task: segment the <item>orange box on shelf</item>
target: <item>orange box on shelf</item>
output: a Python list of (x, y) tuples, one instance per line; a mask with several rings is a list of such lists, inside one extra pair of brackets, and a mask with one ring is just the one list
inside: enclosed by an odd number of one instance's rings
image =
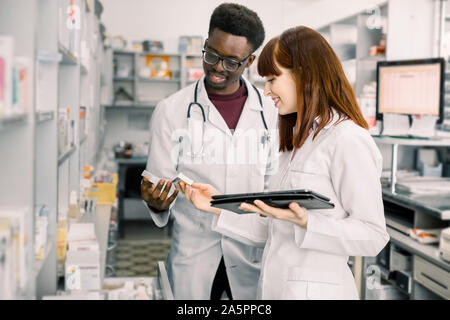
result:
[(169, 79), (171, 78), (170, 61), (170, 57), (166, 55), (146, 55), (146, 63), (145, 61), (146, 66), (150, 68), (150, 78)]

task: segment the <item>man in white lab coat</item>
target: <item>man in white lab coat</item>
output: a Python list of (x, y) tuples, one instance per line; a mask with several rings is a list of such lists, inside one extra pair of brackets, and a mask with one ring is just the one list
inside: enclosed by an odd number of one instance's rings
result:
[(266, 98), (242, 76), (243, 71), (251, 65), (255, 58), (253, 54), (264, 41), (264, 28), (256, 13), (239, 4), (223, 4), (215, 9), (211, 17), (208, 35), (203, 52), (203, 67), (206, 75), (196, 83), (181, 90), (160, 102), (152, 115), (149, 155), (146, 169), (150, 172), (150, 179), (144, 178), (141, 189), (143, 199), (155, 224), (160, 227), (166, 226), (170, 216), (173, 220), (173, 237), (167, 261), (168, 273), (175, 299), (220, 299), (225, 290), (229, 299), (256, 299), (262, 249), (245, 245), (211, 230), (212, 217), (197, 210), (174, 187), (170, 181), (180, 173), (194, 180), (209, 183), (224, 193), (260, 192), (264, 188), (268, 176), (277, 170), (277, 112), (271, 100)]

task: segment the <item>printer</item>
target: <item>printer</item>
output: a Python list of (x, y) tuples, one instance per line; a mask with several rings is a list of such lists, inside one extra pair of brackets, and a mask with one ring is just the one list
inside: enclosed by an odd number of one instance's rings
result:
[(441, 233), (439, 245), (439, 251), (442, 258), (448, 262), (450, 262), (450, 227), (449, 227), (442, 230)]

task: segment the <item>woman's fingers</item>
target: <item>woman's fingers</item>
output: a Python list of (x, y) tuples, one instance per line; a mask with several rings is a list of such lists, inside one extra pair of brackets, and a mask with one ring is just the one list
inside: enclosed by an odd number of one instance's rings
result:
[(181, 181), (180, 180), (177, 184), (177, 185), (179, 189), (182, 193), (185, 193), (185, 184)]
[(254, 205), (247, 203), (241, 203), (239, 207), (238, 208), (244, 211), (249, 212), (261, 213), (261, 210), (257, 207)]
[(194, 188), (203, 189), (205, 186), (205, 184), (199, 183), (193, 183), (191, 186)]
[(192, 202), (192, 191), (189, 187), (189, 186), (186, 185), (184, 191), (185, 189), (184, 193), (187, 200)]
[(302, 207), (297, 203), (296, 202), (292, 202), (289, 204), (289, 208), (294, 212), (294, 214), (301, 218), (303, 218), (307, 213), (306, 209)]
[(264, 203), (263, 201), (259, 200), (255, 200), (254, 203), (260, 210), (263, 214), (273, 216), (273, 217), (278, 218), (285, 216), (289, 212), (285, 209), (281, 209), (272, 207)]

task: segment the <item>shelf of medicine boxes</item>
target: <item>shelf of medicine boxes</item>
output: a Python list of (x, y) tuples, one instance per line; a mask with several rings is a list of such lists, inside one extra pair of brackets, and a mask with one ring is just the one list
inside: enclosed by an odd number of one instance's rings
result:
[(318, 30), (332, 46), (342, 63), (345, 72), (354, 89), (357, 96), (361, 95), (364, 86), (368, 83), (376, 80), (376, 61), (386, 60), (385, 55), (369, 56), (371, 46), (379, 45), (380, 40), (384, 37), (382, 26), (387, 16), (388, 5), (385, 3), (378, 6), (380, 16), (379, 20), (380, 24), (376, 26), (371, 25), (376, 21), (373, 18), (374, 12), (361, 12), (346, 18), (321, 27)]
[[(133, 68), (132, 68), (134, 75), (123, 77), (114, 76), (112, 80), (116, 83), (123, 82), (133, 84), (134, 101), (129, 103), (115, 103), (111, 105), (105, 105), (109, 108), (129, 107), (138, 108), (153, 108), (161, 99), (147, 102), (139, 101), (138, 97), (139, 85), (150, 84), (160, 85), (169, 84), (177, 84), (176, 88), (171, 89), (159, 87), (151, 88), (159, 92), (164, 91), (164, 96), (175, 92), (180, 88), (182, 88), (195, 82), (187, 80), (187, 69), (186, 64), (188, 59), (201, 59), (201, 55), (189, 54), (164, 53), (142, 52), (126, 51), (122, 50), (117, 50), (112, 53), (117, 57), (124, 57), (118, 59), (126, 59), (127, 56), (131, 57)], [(139, 76), (139, 67), (142, 63), (140, 59), (146, 58), (144, 57), (148, 55), (157, 56), (168, 56), (176, 60), (171, 59), (170, 66), (172, 70), (180, 73), (180, 77), (168, 78), (157, 78), (143, 77)], [(145, 88), (147, 92), (149, 89)]]
[(59, 51), (62, 55), (62, 64), (76, 65), (78, 63), (78, 59), (75, 55), (74, 53), (73, 53), (68, 49), (61, 43), (58, 43), (58, 49)]
[[(20, 287), (20, 292), (8, 292), (13, 298), (22, 299), (33, 299), (35, 295), (36, 283), (33, 270), (34, 264), (34, 227), (33, 211), (35, 199), (35, 134), (36, 130), (34, 114), (35, 107), (34, 94), (34, 74), (35, 44), (37, 1), (18, 0), (0, 1), (0, 34), (11, 36), (14, 40), (13, 55), (26, 57), (31, 63), (28, 74), (29, 85), (26, 104), (28, 108), (27, 113), (11, 115), (4, 115), (0, 117), (0, 149), (2, 150), (0, 162), (0, 206), (21, 208), (25, 211), (24, 232), (23, 237), (28, 239), (25, 249), (25, 259), (28, 263), (24, 264), (26, 275), (26, 284)], [(0, 280), (0, 291), (4, 293), (4, 282)]]
[[(30, 212), (27, 216), (33, 217), (35, 205), (42, 204), (48, 206), (51, 212), (49, 218), (50, 237), (39, 259), (34, 256), (34, 241), (35, 219), (30, 218), (26, 223), (26, 234), (29, 245), (26, 250), (29, 263), (26, 267), (30, 276), (24, 292), (19, 294), (17, 298), (33, 299), (43, 294), (51, 294), (57, 288), (52, 286), (56, 279), (56, 212), (62, 198), (67, 198), (70, 190), (68, 181), (79, 181), (77, 163), (77, 143), (63, 155), (58, 158), (57, 149), (57, 108), (62, 104), (56, 97), (70, 93), (71, 114), (78, 115), (79, 85), (70, 86), (79, 81), (79, 75), (91, 72), (84, 63), (80, 63), (75, 55), (58, 41), (58, 2), (49, 0), (45, 1), (11, 0), (0, 2), (0, 33), (10, 35), (15, 39), (15, 55), (28, 56), (32, 62), (36, 58), (36, 69), (42, 60), (34, 52), (59, 52), (62, 57), (57, 69), (66, 68), (71, 69), (62, 80), (55, 72), (52, 90), (54, 102), (44, 104), (48, 110), (36, 110), (34, 90), (37, 79), (34, 66), (31, 68), (30, 77), (28, 113), (0, 117), (0, 148), (9, 152), (2, 153), (0, 171), (1, 180), (0, 187), (0, 205), (22, 207)], [(92, 11), (90, 19), (98, 26), (99, 22)], [(66, 159), (73, 157), (75, 164), (66, 166)], [(102, 50), (101, 40), (93, 44)], [(92, 74), (92, 79), (99, 79), (96, 74)], [(70, 84), (65, 84), (67, 79), (72, 80)], [(95, 31), (86, 33), (91, 37)], [(20, 185), (10, 181), (21, 181)], [(79, 5), (84, 6), (86, 2), (82, 1)], [(67, 174), (69, 169), (75, 173)], [(98, 88), (94, 93), (99, 94)]]
[[(74, 191), (80, 195), (80, 183), (83, 173), (82, 169), (87, 163), (95, 166), (92, 148), (95, 148), (98, 136), (94, 133), (88, 135), (82, 128), (98, 128), (96, 121), (100, 112), (98, 101), (100, 89), (100, 78), (98, 74), (102, 70), (100, 66), (102, 62), (102, 47), (101, 38), (98, 32), (99, 21), (92, 11), (83, 10), (83, 6), (87, 4), (83, 2), (79, 3), (81, 7), (81, 25), (79, 43), (75, 48), (80, 48), (81, 57), (74, 53), (65, 56), (72, 56), (72, 60), (65, 59), (60, 63), (59, 82), (58, 86), (59, 92), (58, 106), (70, 109), (70, 120), (75, 122), (73, 126), (75, 131), (73, 145), (62, 155), (58, 159), (58, 216), (67, 212), (70, 192)], [(82, 117), (83, 110), (80, 106), (86, 107)], [(87, 50), (83, 52), (83, 43)], [(80, 125), (83, 120), (84, 126)]]
[(15, 128), (22, 125), (26, 125), (28, 120), (28, 114), (26, 113), (22, 113), (20, 114), (16, 114), (4, 116), (0, 116), (0, 131), (2, 131)]
[(156, 106), (159, 102), (159, 100), (154, 100), (156, 101), (140, 102), (122, 103), (118, 103), (110, 105), (104, 105), (105, 108), (112, 109), (116, 108), (119, 109), (131, 109), (135, 108), (148, 109), (152, 109), (156, 107)]

